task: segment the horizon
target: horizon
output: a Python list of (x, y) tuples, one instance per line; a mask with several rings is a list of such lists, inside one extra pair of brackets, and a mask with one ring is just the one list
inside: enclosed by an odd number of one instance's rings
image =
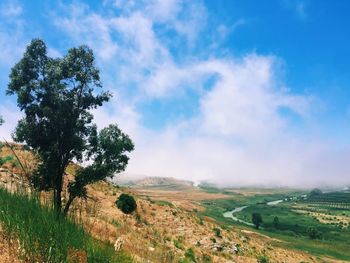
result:
[(317, 186), (342, 187), (350, 186), (350, 88), (349, 46), (350, 39), (348, 11), (350, 3), (346, 1), (339, 2), (303, 0), (257, 1), (178, 1), (174, 0), (132, 1), (105, 0), (98, 4), (94, 1), (36, 1), (7, 1), (0, 3), (0, 100), (0, 113), (6, 122), (0, 127), (0, 138), (8, 139), (21, 115), (14, 96), (5, 96), (10, 70), (21, 57), (32, 38), (42, 38), (46, 43), (51, 57), (62, 57), (71, 46), (88, 45), (94, 52), (101, 75), (104, 90), (110, 90), (114, 96), (103, 108), (93, 111), (99, 129), (116, 122), (135, 142), (135, 150), (130, 156), (130, 162), (125, 174), (175, 178), (195, 182), (206, 181), (221, 185), (259, 185), (287, 187), (313, 187)]

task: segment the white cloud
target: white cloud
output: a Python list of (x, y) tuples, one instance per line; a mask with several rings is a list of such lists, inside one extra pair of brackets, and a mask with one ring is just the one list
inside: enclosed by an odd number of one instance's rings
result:
[(2, 3), (0, 7), (0, 15), (8, 18), (12, 18), (17, 17), (21, 15), (23, 11), (23, 8), (21, 4), (16, 1), (9, 1)]
[[(113, 100), (107, 108), (96, 110), (95, 116), (100, 128), (110, 122), (118, 122), (122, 128), (128, 132), (136, 143), (136, 149), (132, 156), (127, 173), (174, 177), (196, 180), (210, 180), (217, 183), (235, 185), (242, 184), (309, 185), (315, 182), (335, 183), (325, 168), (318, 168), (317, 162), (338, 151), (331, 144), (318, 138), (308, 137), (296, 132), (293, 118), (281, 110), (286, 109), (298, 119), (298, 125), (306, 125), (303, 121), (313, 115), (312, 109), (316, 103), (314, 98), (300, 94), (293, 94), (285, 86), (279, 74), (282, 65), (274, 56), (263, 56), (253, 53), (240, 58), (223, 58), (212, 56), (208, 59), (194, 58), (189, 54), (179, 60), (174, 58), (170, 50), (173, 43), (169, 43), (166, 35), (159, 35), (155, 28), (159, 26), (174, 30), (190, 46), (195, 44), (198, 36), (207, 23), (207, 10), (200, 2), (160, 1), (146, 1), (138, 5), (133, 1), (126, 2), (116, 1), (115, 4), (120, 11), (120, 15), (104, 15), (95, 13), (86, 8), (63, 19), (58, 17), (56, 24), (66, 31), (74, 40), (89, 43), (98, 53), (115, 48), (116, 52), (111, 52), (99, 58), (114, 62), (107, 65), (110, 74), (109, 86), (113, 88), (113, 80), (119, 87), (118, 100)], [(198, 97), (198, 107), (195, 114), (180, 121), (171, 121), (165, 128), (156, 130), (147, 129), (143, 123), (143, 113), (138, 106), (148, 101), (159, 101), (185, 98), (189, 90)], [(230, 26), (222, 25), (217, 27), (223, 39), (231, 32), (246, 22), (243, 18)], [(342, 182), (345, 175), (350, 169), (346, 165), (333, 158), (332, 165), (341, 166), (336, 183)], [(293, 5), (301, 16), (305, 10), (303, 5)], [(212, 78), (216, 79), (208, 86), (208, 79)], [(97, 45), (93, 39), (101, 39)]]
[(25, 24), (21, 16), (22, 10), (22, 6), (15, 1), (9, 1), (3, 3), (0, 7), (0, 15), (2, 19), (0, 19), (0, 66), (4, 67), (7, 70), (11, 66), (12, 66), (22, 53), (24, 48), (27, 41), (25, 34)]
[(22, 115), (14, 104), (8, 101), (4, 101), (0, 106), (0, 116), (2, 116), (5, 122), (4, 124), (0, 126), (0, 141), (4, 138), (7, 140), (11, 140), (11, 135), (14, 130), (18, 120), (20, 119)]
[[(197, 57), (193, 47), (199, 41), (198, 36), (208, 22), (207, 10), (201, 2), (193, 1), (188, 2), (182, 1), (112, 1), (118, 12), (111, 8), (111, 1), (104, 0), (105, 10), (100, 12), (93, 11), (86, 5), (75, 3), (64, 7), (54, 17), (54, 24), (65, 33), (73, 44), (87, 44), (93, 48), (97, 56), (106, 89), (112, 90), (116, 96), (110, 103), (99, 109), (94, 111), (95, 119), (100, 129), (110, 123), (117, 122), (123, 130), (130, 134), (136, 145), (127, 173), (163, 176), (172, 176), (184, 179), (201, 180), (210, 180), (217, 183), (236, 185), (246, 184), (309, 185), (314, 182), (337, 184), (345, 182), (350, 168), (345, 160), (348, 150), (339, 150), (331, 142), (315, 136), (309, 131), (309, 135), (304, 134), (298, 130), (298, 125), (307, 130), (307, 120), (312, 117), (316, 101), (310, 96), (292, 93), (285, 85), (279, 73), (283, 65), (275, 56), (264, 56), (252, 53), (239, 57), (223, 57), (207, 54), (209, 58)], [(176, 121), (168, 121), (165, 127), (158, 129), (147, 128), (144, 122), (145, 115), (141, 106), (151, 102), (168, 102), (180, 104), (187, 98), (189, 92), (193, 95), (194, 113)], [(176, 58), (171, 50), (177, 45), (170, 42), (179, 38), (181, 44), (190, 46), (187, 52)], [(215, 27), (223, 34), (223, 38), (245, 22), (242, 18), (230, 26), (223, 25)], [(10, 115), (10, 106), (0, 107), (0, 114)], [(55, 49), (51, 49), (50, 54), (60, 55)], [(171, 32), (171, 39), (162, 31)], [(11, 122), (7, 122), (6, 129), (10, 130)], [(333, 176), (333, 167), (338, 175)], [(343, 158), (334, 158), (339, 154)], [(283, 113), (286, 108), (289, 114)], [(157, 31), (160, 26), (163, 30)]]
[(63, 18), (57, 16), (53, 18), (55, 25), (65, 31), (77, 44), (85, 44), (91, 47), (96, 51), (98, 56), (101, 60), (106, 61), (112, 58), (116, 53), (118, 49), (118, 45), (114, 43), (111, 37), (110, 33), (110, 28), (108, 24), (108, 21), (99, 15), (93, 13), (87, 16), (86, 14), (89, 10), (88, 6), (81, 4), (72, 4), (72, 5), (65, 7), (64, 10), (69, 16)]

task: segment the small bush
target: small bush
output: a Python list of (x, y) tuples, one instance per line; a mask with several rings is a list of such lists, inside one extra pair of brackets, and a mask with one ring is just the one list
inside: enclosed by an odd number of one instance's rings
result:
[(209, 255), (204, 254), (202, 257), (202, 262), (205, 263), (211, 263), (212, 261), (211, 256)]
[(129, 214), (135, 211), (137, 207), (137, 205), (135, 199), (131, 196), (127, 194), (121, 194), (117, 200), (116, 203), (116, 205), (123, 213), (128, 214)]
[(184, 247), (181, 241), (181, 240), (176, 239), (172, 242), (174, 242), (174, 246), (179, 249), (182, 250), (184, 250)]
[(192, 262), (196, 262), (196, 259), (195, 254), (192, 248), (190, 248), (186, 250), (185, 254), (185, 258), (191, 260)]
[(269, 259), (266, 255), (262, 255), (258, 257), (258, 263), (269, 263)]
[(0, 166), (4, 165), (4, 164), (13, 160), (13, 157), (11, 156), (8, 156), (4, 157), (0, 157)]
[(221, 230), (218, 228), (213, 228), (213, 230), (215, 234), (215, 236), (221, 238), (222, 237), (221, 234)]

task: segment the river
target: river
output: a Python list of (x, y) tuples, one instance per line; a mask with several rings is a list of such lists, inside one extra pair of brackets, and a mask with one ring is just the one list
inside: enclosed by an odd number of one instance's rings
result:
[[(251, 223), (240, 219), (234, 216), (234, 214), (242, 211), (248, 207), (250, 206), (242, 206), (240, 207), (234, 208), (233, 210), (223, 213), (223, 216), (226, 218), (230, 218), (235, 221), (246, 225), (253, 226), (255, 225)], [(285, 200), (280, 199), (278, 200), (272, 201), (265, 203), (268, 205), (276, 205), (284, 201)]]

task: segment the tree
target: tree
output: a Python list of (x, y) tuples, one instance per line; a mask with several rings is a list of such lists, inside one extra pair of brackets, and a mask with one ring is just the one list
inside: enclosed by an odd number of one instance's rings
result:
[(322, 233), (315, 228), (314, 227), (310, 227), (307, 229), (307, 233), (310, 239), (318, 239), (322, 237)]
[(125, 153), (134, 150), (134, 145), (128, 136), (121, 132), (117, 125), (110, 125), (103, 129), (97, 134), (91, 136), (90, 139), (92, 147), (90, 149), (87, 153), (88, 158), (92, 164), (83, 168), (78, 169), (76, 174), (75, 181), (68, 184), (69, 198), (66, 204), (63, 212), (66, 215), (73, 200), (77, 197), (86, 197), (86, 185), (105, 179), (107, 177), (111, 177), (115, 174), (125, 170), (128, 162), (129, 158)]
[(276, 215), (273, 220), (273, 224), (275, 228), (278, 228), (280, 223), (279, 220), (279, 219)]
[(260, 213), (253, 213), (252, 216), (252, 222), (255, 226), (258, 230), (260, 226), (263, 221), (261, 216)]
[(135, 199), (131, 196), (127, 194), (121, 194), (117, 200), (116, 203), (117, 206), (123, 213), (128, 214), (129, 214), (135, 211), (137, 207), (137, 205)]
[[(25, 143), (40, 159), (38, 168), (31, 178), (32, 185), (39, 190), (53, 190), (53, 201), (55, 210), (59, 215), (62, 211), (62, 203), (61, 198), (64, 173), (67, 166), (71, 161), (81, 162), (89, 160), (92, 164), (78, 171), (75, 183), (69, 184), (70, 199), (85, 196), (85, 186), (90, 183), (110, 176), (115, 172), (120, 172), (125, 168), (129, 158), (124, 153), (132, 151), (134, 146), (128, 136), (121, 133), (117, 126), (112, 126), (98, 133), (97, 128), (93, 122), (93, 116), (89, 111), (103, 105), (112, 95), (108, 92), (99, 91), (102, 87), (99, 75), (99, 71), (95, 66), (95, 60), (92, 50), (85, 46), (69, 49), (67, 54), (62, 58), (51, 58), (47, 56), (47, 47), (42, 40), (34, 39), (28, 46), (21, 60), (12, 68), (7, 91), (8, 95), (17, 95), (17, 103), (24, 116), (19, 122), (14, 133), (14, 140), (21, 143)], [(109, 135), (114, 135), (109, 138), (105, 137)], [(111, 147), (118, 147), (112, 150)], [(111, 145), (106, 145), (107, 141)]]
[(310, 192), (310, 196), (317, 196), (322, 194), (322, 191), (320, 189), (316, 188), (312, 189)]
[(213, 230), (215, 234), (215, 236), (221, 238), (222, 237), (221, 234), (221, 230), (218, 228), (213, 228)]
[(0, 115), (0, 127), (4, 122), (3, 117)]

